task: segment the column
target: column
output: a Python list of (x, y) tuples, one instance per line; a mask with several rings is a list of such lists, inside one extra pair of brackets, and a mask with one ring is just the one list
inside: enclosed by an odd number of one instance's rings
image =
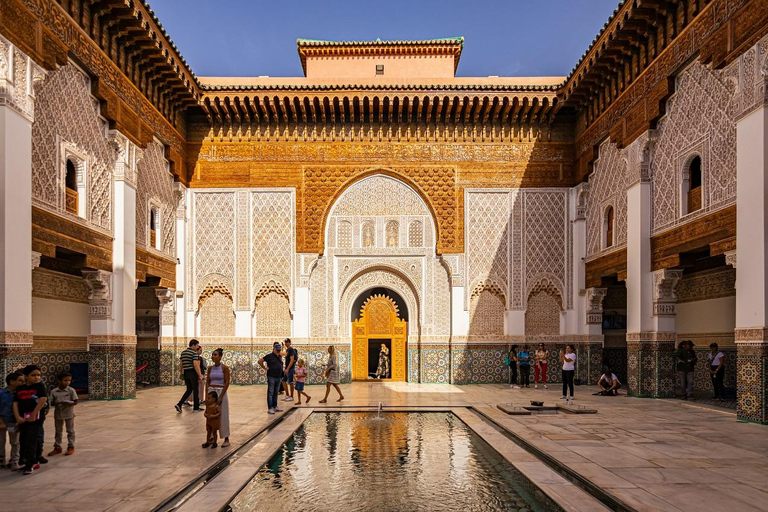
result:
[(659, 274), (651, 271), (651, 200), (650, 155), (655, 133), (650, 130), (634, 141), (627, 151), (630, 156), (629, 169), (630, 180), (627, 191), (628, 208), (627, 273), (626, 283), (627, 295), (628, 390), (631, 395), (645, 397), (665, 397), (674, 396), (674, 353), (675, 345), (674, 302), (669, 296), (659, 294), (673, 288), (680, 276), (677, 271), (667, 274), (665, 269)]
[(158, 347), (160, 350), (160, 385), (173, 385), (178, 378), (178, 371), (173, 370), (178, 367), (174, 350), (176, 325), (176, 290), (171, 288), (157, 288), (156, 293), (159, 303), (159, 332)]
[[(602, 351), (604, 338), (602, 332), (602, 326), (603, 300), (607, 292), (607, 288), (589, 288), (581, 289), (574, 297), (575, 311), (577, 315), (575, 319), (576, 325), (566, 324), (570, 331), (579, 334), (575, 343), (577, 356), (576, 377), (584, 384), (590, 385), (596, 383), (602, 372), (603, 355)], [(573, 268), (574, 282), (578, 283), (579, 287), (584, 286), (586, 278), (585, 274), (586, 242), (586, 213), (589, 196), (590, 184), (586, 182), (574, 188), (575, 197), (572, 227), (573, 237)]]
[(136, 163), (141, 157), (141, 150), (118, 131), (112, 129), (109, 133), (111, 144), (115, 150), (114, 195), (113, 203), (114, 235), (111, 273), (103, 270), (84, 270), (83, 274), (90, 289), (91, 332), (88, 337), (89, 357), (89, 393), (91, 399), (121, 399), (135, 397), (136, 343), (135, 324), (136, 256), (135, 238), (136, 180)]
[[(762, 94), (761, 102), (737, 120), (737, 245), (738, 257), (736, 299), (736, 321), (735, 340), (737, 348), (737, 415), (740, 420), (768, 424), (768, 254), (768, 141), (768, 96)], [(763, 91), (768, 85), (768, 68), (762, 70)], [(736, 263), (734, 254), (732, 264)]]
[(31, 133), (34, 116), (34, 85), (42, 81), (45, 72), (30, 59), (0, 35), (0, 374), (3, 378), (9, 372), (31, 363), (32, 333), (32, 279), (30, 262), (34, 263), (31, 249), (32, 147)]

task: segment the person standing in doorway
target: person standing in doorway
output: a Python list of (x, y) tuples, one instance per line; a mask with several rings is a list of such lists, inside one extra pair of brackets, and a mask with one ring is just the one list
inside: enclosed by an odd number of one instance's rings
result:
[(273, 351), (258, 360), (258, 364), (267, 372), (267, 380), (268, 384), (267, 395), (268, 414), (274, 414), (277, 412), (282, 412), (282, 409), (278, 408), (278, 393), (281, 387), (283, 372), (283, 363), (281, 355), (281, 345), (277, 342), (273, 344)]
[[(561, 349), (559, 356), (562, 366), (563, 394), (560, 399), (564, 399), (568, 402), (574, 398), (574, 380), (576, 355), (572, 345), (568, 344), (564, 353)], [(568, 391), (570, 391), (570, 398), (568, 395)]]
[(519, 386), (517, 385), (518, 377), (517, 354), (517, 345), (512, 345), (508, 354), (508, 362), (510, 369), (510, 387), (512, 388), (519, 389)]
[(676, 362), (676, 368), (678, 375), (681, 394), (684, 401), (692, 397), (693, 391), (694, 371), (697, 358), (693, 348), (693, 344), (691, 340), (683, 340), (680, 344), (675, 354)]
[(221, 409), (219, 432), (224, 441), (221, 445), (222, 448), (227, 448), (230, 444), (229, 440), (230, 432), (228, 390), (231, 379), (231, 372), (229, 366), (222, 363), (223, 353), (223, 348), (217, 348), (211, 353), (212, 364), (208, 369), (206, 376), (206, 396), (212, 390), (217, 394), (217, 402)]
[(203, 379), (203, 375), (200, 368), (200, 363), (197, 352), (197, 347), (200, 345), (198, 340), (193, 339), (189, 341), (188, 348), (183, 351), (180, 356), (180, 366), (186, 387), (185, 393), (175, 406), (176, 412), (181, 413), (183, 404), (192, 393), (193, 399), (193, 411), (201, 411), (200, 405), (199, 388), (199, 384)]
[(544, 389), (548, 389), (547, 382), (547, 360), (549, 356), (549, 352), (545, 348), (544, 344), (540, 342), (539, 346), (534, 355), (535, 359), (534, 374), (534, 389), (538, 388), (538, 382), (542, 382)]
[(298, 352), (292, 345), (290, 338), (286, 338), (283, 343), (285, 348), (285, 352), (283, 376), (283, 389), (286, 395), (283, 399), (283, 401), (294, 401), (294, 383), (295, 365), (298, 359)]
[(712, 343), (710, 346), (711, 351), (707, 356), (710, 363), (710, 370), (711, 380), (713, 385), (715, 398), (724, 398), (724, 369), (725, 355), (720, 351), (717, 343)]
[(527, 344), (524, 344), (521, 351), (517, 352), (517, 362), (519, 366), (520, 372), (521, 383), (521, 387), (527, 388), (529, 387), (530, 373), (530, 359), (531, 359)]
[(327, 381), (326, 386), (326, 393), (324, 399), (318, 403), (326, 403), (332, 385), (339, 394), (338, 402), (344, 401), (344, 397), (338, 385), (339, 382), (338, 365), (334, 347), (332, 345), (328, 347), (328, 352), (329, 356), (324, 375)]

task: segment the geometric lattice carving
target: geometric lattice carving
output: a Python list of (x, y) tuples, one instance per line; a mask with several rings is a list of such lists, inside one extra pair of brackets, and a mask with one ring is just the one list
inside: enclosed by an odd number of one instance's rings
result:
[(176, 198), (174, 194), (174, 179), (168, 168), (168, 162), (165, 158), (165, 148), (160, 142), (152, 141), (143, 152), (143, 156), (137, 165), (138, 170), (136, 200), (136, 244), (145, 247), (149, 238), (147, 234), (149, 223), (149, 205), (150, 199), (155, 205), (159, 205), (161, 227), (155, 228), (161, 232), (160, 239), (162, 245), (161, 249), (167, 256), (175, 258), (175, 214)]
[(86, 220), (108, 231), (112, 231), (112, 218), (113, 172), (115, 157), (115, 152), (105, 137), (104, 122), (99, 116), (98, 102), (91, 96), (89, 79), (73, 65), (67, 65), (49, 73), (46, 81), (36, 89), (36, 114), (32, 129), (32, 189), (34, 201), (39, 204), (55, 211), (64, 211), (64, 184), (56, 154), (62, 140), (77, 147), (87, 158), (85, 165), (88, 174), (85, 181), (88, 187)]
[(525, 226), (523, 235), (525, 239), (525, 271), (526, 283), (530, 283), (538, 274), (550, 274), (557, 277), (561, 282), (565, 282), (567, 245), (566, 234), (567, 215), (566, 206), (566, 194), (562, 192), (551, 192), (527, 191), (525, 195)]
[(198, 299), (198, 308), (200, 307), (209, 299), (215, 294), (218, 293), (228, 297), (231, 302), (232, 296), (230, 292), (225, 285), (214, 280), (211, 283), (207, 284), (203, 291), (201, 293)]
[(291, 314), (288, 294), (279, 284), (272, 281), (264, 286), (257, 295), (255, 308), (256, 324), (256, 335), (262, 337), (272, 336), (277, 337), (291, 336)]
[(385, 239), (387, 247), (398, 247), (399, 243), (399, 225), (397, 221), (390, 221), (386, 223), (385, 232)]
[(675, 93), (668, 99), (665, 116), (658, 122), (656, 142), (652, 150), (653, 203), (652, 228), (654, 233), (680, 222), (680, 190), (684, 167), (693, 151), (699, 152), (702, 158), (702, 212), (732, 204), (736, 198), (736, 130), (735, 113), (737, 105), (735, 95), (735, 85), (725, 77), (724, 71), (714, 70), (695, 61), (676, 77)]
[(424, 247), (424, 231), (423, 224), (419, 221), (412, 221), (409, 226), (408, 237), (409, 235), (409, 242), (408, 246), (413, 248)]
[(234, 281), (234, 271), (235, 193), (222, 193), (194, 192), (194, 244), (190, 249), (194, 256), (194, 269), (196, 283), (199, 297), (204, 276), (211, 274), (219, 274), (230, 282)]
[(254, 292), (260, 289), (260, 285), (266, 281), (268, 276), (275, 276), (274, 281), (280, 284), (290, 301), (292, 286), (292, 264), (294, 251), (293, 208), (293, 196), (291, 191), (259, 191), (251, 193), (252, 209), (251, 215), (252, 231), (252, 247), (251, 251), (252, 265), (252, 284)]
[(589, 196), (586, 204), (587, 226), (587, 256), (592, 256), (601, 252), (602, 248), (601, 241), (604, 229), (606, 209), (609, 205), (613, 207), (613, 244), (606, 249), (613, 250), (620, 248), (626, 244), (627, 213), (626, 184), (627, 165), (624, 151), (618, 149), (615, 143), (606, 140), (599, 146), (599, 158), (595, 161), (593, 173), (589, 176)]
[(367, 325), (368, 333), (375, 335), (392, 333), (393, 329), (391, 324), (394, 319), (399, 318), (398, 306), (390, 297), (383, 295), (373, 295), (367, 299), (361, 308), (361, 317), (366, 319)]
[(200, 328), (201, 336), (234, 336), (235, 332), (235, 318), (232, 297), (226, 289), (220, 286), (208, 286), (200, 298), (200, 305), (199, 309), (200, 321)]
[(506, 297), (506, 284), (508, 272), (508, 211), (509, 205), (508, 194), (493, 192), (471, 192), (467, 198), (468, 223), (465, 228), (467, 232), (467, 263), (469, 283), (489, 279), (497, 283), (504, 292), (502, 296)]
[(503, 336), (504, 332), (504, 323), (505, 301), (504, 295), (498, 293), (498, 288), (494, 287), (484, 288), (480, 293), (474, 293), (470, 299), (469, 322), (469, 335), (496, 335)]
[(527, 336), (536, 335), (560, 335), (560, 299), (552, 294), (552, 290), (542, 290), (532, 292), (528, 300), (525, 316), (525, 333)]

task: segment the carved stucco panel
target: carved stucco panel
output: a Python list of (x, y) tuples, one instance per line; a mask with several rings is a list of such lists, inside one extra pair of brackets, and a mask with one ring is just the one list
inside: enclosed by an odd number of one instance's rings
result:
[[(587, 258), (592, 257), (604, 252), (609, 252), (625, 246), (627, 241), (627, 206), (626, 177), (628, 172), (626, 151), (617, 149), (617, 145), (607, 140), (599, 146), (599, 157), (594, 164), (594, 170), (589, 179), (590, 186), (586, 209), (587, 221), (586, 227), (587, 233)], [(601, 246), (605, 212), (610, 205), (614, 210), (614, 232), (615, 242), (611, 247), (604, 250)]]
[[(201, 290), (204, 285), (203, 278), (210, 274), (219, 274), (231, 284), (235, 280), (235, 192), (194, 192), (193, 229), (194, 235), (191, 249), (194, 255), (195, 297), (199, 296)], [(230, 293), (234, 292), (230, 285)]]
[(259, 190), (252, 193), (251, 198), (252, 209), (251, 214), (251, 245), (252, 284), (254, 292), (258, 291), (265, 281), (272, 279), (277, 280), (289, 292), (289, 300), (293, 299), (293, 260), (295, 251), (294, 228), (294, 198), (292, 190), (285, 190), (263, 191)]
[(88, 210), (86, 219), (98, 227), (111, 232), (112, 227), (113, 174), (115, 154), (107, 139), (105, 122), (99, 115), (98, 101), (90, 94), (90, 79), (73, 65), (67, 65), (49, 73), (45, 82), (38, 87), (36, 97), (36, 114), (32, 129), (32, 180), (33, 202), (50, 210), (62, 212), (66, 209), (63, 200), (64, 183), (60, 176), (57, 154), (58, 141), (65, 141), (75, 145), (87, 155)]
[(160, 230), (162, 253), (167, 257), (176, 258), (175, 239), (176, 216), (175, 212), (176, 202), (174, 178), (170, 172), (168, 162), (165, 158), (165, 147), (157, 141), (153, 141), (144, 149), (142, 159), (137, 163), (138, 170), (136, 198), (136, 241), (138, 246), (148, 247), (149, 210), (152, 205), (160, 208)]
[(710, 210), (734, 204), (736, 192), (736, 132), (735, 113), (737, 101), (735, 97), (736, 85), (726, 77), (723, 71), (711, 69), (695, 61), (676, 77), (675, 94), (667, 101), (666, 114), (658, 123), (656, 142), (653, 147), (651, 160), (653, 209), (652, 226), (653, 233), (669, 228), (681, 222), (680, 190), (684, 168), (695, 152), (702, 157), (702, 208), (695, 215), (700, 215)]

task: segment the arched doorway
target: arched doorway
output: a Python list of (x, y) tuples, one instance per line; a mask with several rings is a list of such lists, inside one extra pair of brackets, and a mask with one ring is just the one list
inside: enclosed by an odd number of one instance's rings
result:
[(394, 291), (382, 288), (370, 290), (355, 301), (356, 305), (362, 302), (357, 317), (353, 309), (352, 330), (352, 374), (354, 380), (372, 380), (406, 381), (407, 372), (407, 310), (401, 310), (405, 303), (401, 297)]

